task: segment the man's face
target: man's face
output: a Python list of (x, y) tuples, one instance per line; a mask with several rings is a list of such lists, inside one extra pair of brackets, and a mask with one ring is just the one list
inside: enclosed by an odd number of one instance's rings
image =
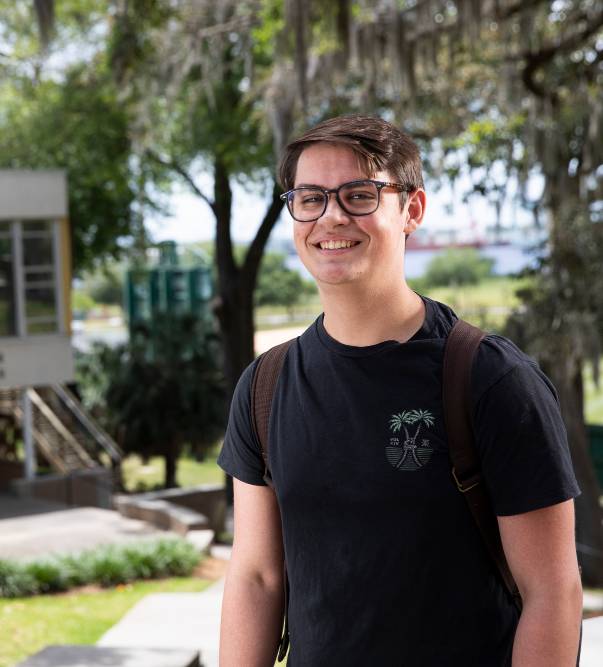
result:
[[(322, 217), (313, 222), (294, 222), (294, 240), (299, 257), (321, 288), (327, 285), (357, 284), (378, 289), (394, 280), (403, 280), (404, 234), (409, 231), (408, 201), (401, 210), (399, 192), (392, 188), (385, 188), (381, 191), (380, 204), (376, 212), (363, 216), (352, 216), (341, 209), (333, 193), (330, 195), (327, 209)], [(316, 185), (328, 189), (335, 188), (346, 182), (369, 178), (363, 170), (356, 155), (350, 148), (327, 143), (319, 143), (306, 148), (301, 154), (298, 161), (294, 187), (305, 185)], [(379, 172), (371, 178), (375, 180), (392, 182), (396, 180), (389, 172)], [(325, 246), (330, 241), (352, 242), (352, 246), (330, 249)]]

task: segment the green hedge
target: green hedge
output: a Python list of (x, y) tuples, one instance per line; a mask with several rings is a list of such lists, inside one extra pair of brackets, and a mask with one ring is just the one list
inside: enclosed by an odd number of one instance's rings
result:
[(94, 583), (107, 587), (140, 579), (150, 579), (171, 576), (189, 576), (201, 558), (195, 547), (185, 540), (172, 538), (115, 546), (104, 546), (75, 555), (53, 556), (21, 564), (11, 560), (0, 559), (0, 597), (11, 598), (64, 591), (77, 586)]

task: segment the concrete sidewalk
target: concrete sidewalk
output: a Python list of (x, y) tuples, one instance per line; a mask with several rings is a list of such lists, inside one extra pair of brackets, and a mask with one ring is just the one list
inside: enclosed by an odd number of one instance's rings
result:
[(160, 530), (143, 521), (125, 518), (115, 511), (90, 507), (55, 509), (49, 505), (45, 513), (33, 513), (26, 515), (0, 519), (0, 558), (34, 558), (56, 553), (75, 553), (101, 545), (122, 543), (138, 540), (174, 536), (169, 532)]
[(164, 593), (147, 595), (124, 616), (121, 621), (112, 628), (97, 642), (97, 646), (114, 647), (193, 649), (199, 651), (202, 667), (218, 667), (219, 626), (224, 580), (223, 578), (201, 593)]
[[(108, 647), (173, 648), (199, 650), (202, 667), (218, 667), (219, 629), (224, 578), (201, 593), (153, 594), (144, 598), (115, 626), (106, 633), (97, 644)], [(584, 621), (581, 667), (601, 667), (603, 663), (603, 616)], [(603, 595), (586, 594), (586, 608), (603, 609)]]
[(583, 636), (582, 651), (580, 663), (580, 667), (600, 667), (603, 663), (603, 617), (598, 617), (584, 621), (583, 628)]

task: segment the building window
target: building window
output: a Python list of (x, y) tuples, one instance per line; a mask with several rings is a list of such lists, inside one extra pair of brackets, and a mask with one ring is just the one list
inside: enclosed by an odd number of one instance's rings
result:
[(53, 224), (49, 221), (23, 221), (22, 229), (25, 317), (27, 334), (52, 333), (58, 330), (56, 294), (56, 284), (54, 270), (55, 258), (53, 232)]
[(0, 336), (23, 336), (48, 333), (56, 333), (60, 331), (59, 301), (60, 297), (58, 282), (59, 269), (57, 265), (56, 234), (55, 228), (58, 223), (48, 220), (31, 220), (33, 221), (0, 222)]

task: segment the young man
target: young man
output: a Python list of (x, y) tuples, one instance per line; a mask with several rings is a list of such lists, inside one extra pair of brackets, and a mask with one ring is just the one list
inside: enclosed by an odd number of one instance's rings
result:
[(442, 360), (445, 340), (457, 317), (448, 307), (414, 293), (404, 281), (404, 239), (422, 223), (426, 205), (419, 152), (411, 139), (382, 119), (358, 116), (329, 119), (287, 146), (280, 170), (299, 256), (318, 284), (324, 313), (288, 350), (273, 400), (269, 434), (269, 460), (275, 491), (264, 484), (262, 455), (251, 425), (250, 388), (256, 361), (243, 373), (234, 396), (220, 464), (234, 479), (235, 541), (223, 599), (220, 667), (273, 667), (284, 607), (282, 560), (286, 558), (290, 592), (288, 608), (290, 639), (289, 667), (428, 667), (467, 666), (568, 667), (576, 665), (582, 601), (575, 547), (573, 498), (579, 493), (553, 387), (532, 361), (505, 338), (489, 334), (480, 345), (472, 371), (472, 417), (484, 478), (498, 518), (503, 547), (525, 605), (520, 618), (487, 554), (467, 505), (452, 479), (442, 407)]

